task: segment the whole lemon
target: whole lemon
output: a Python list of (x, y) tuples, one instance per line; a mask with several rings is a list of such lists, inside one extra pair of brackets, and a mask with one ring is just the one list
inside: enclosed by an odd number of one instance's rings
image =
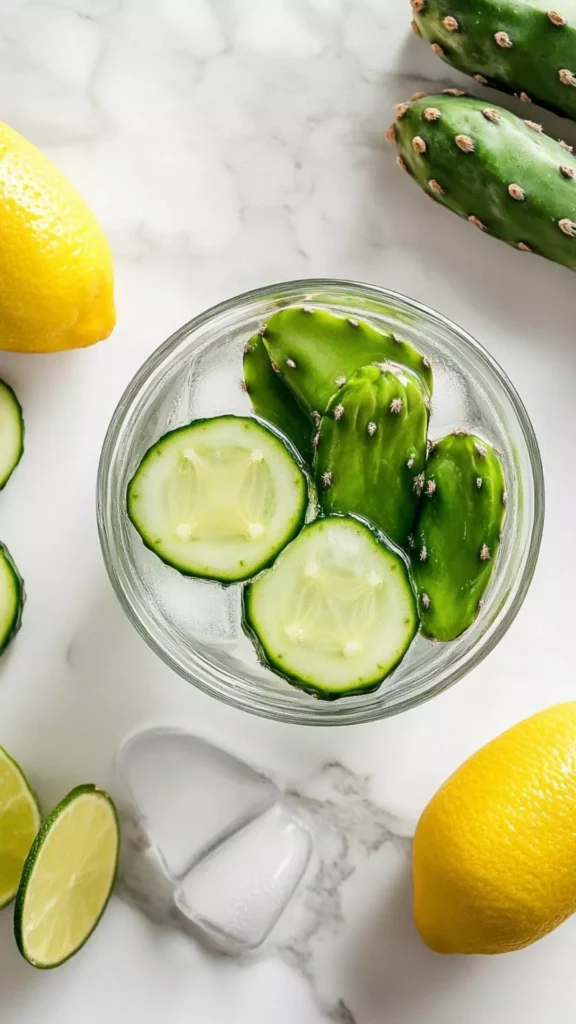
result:
[(38, 149), (6, 124), (0, 122), (0, 348), (26, 352), (47, 352), (90, 345), (107, 337), (115, 325), (112, 258), (108, 242), (93, 213), (64, 176)]
[(416, 828), (413, 852), (414, 905), (415, 923), (426, 945), (441, 953), (495, 954), (523, 948), (549, 932), (576, 911), (576, 701), (553, 706), (516, 725), (478, 751), (447, 780), (425, 808)]

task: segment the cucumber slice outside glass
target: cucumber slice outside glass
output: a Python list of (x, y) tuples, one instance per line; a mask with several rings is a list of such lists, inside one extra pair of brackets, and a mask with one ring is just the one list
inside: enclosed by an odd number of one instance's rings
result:
[(25, 863), (16, 899), (14, 914), (14, 933), (19, 952), (33, 966), (40, 969), (51, 969), (61, 965), (79, 951), (95, 930), (108, 904), (117, 874), (120, 845), (120, 827), (114, 803), (107, 794), (90, 784), (76, 787), (56, 806), (39, 831)]
[(0, 542), (0, 654), (2, 653), (17, 633), (21, 625), (25, 596), (24, 582), (7, 548)]
[(0, 379), (0, 489), (4, 488), (22, 456), (24, 448), (24, 423), (22, 409), (13, 389), (5, 382)]
[(401, 661), (413, 640), (418, 627), (417, 607), (406, 558), (400, 550), (393, 547), (365, 521), (355, 516), (334, 515), (311, 522), (280, 555), (272, 567), (245, 588), (243, 608), (244, 629), (255, 642), (263, 661), (276, 673), (319, 698), (332, 699), (377, 688)]
[(295, 449), (277, 431), (254, 418), (227, 415), (208, 419), (200, 419), (166, 434), (146, 453), (128, 487), (127, 509), (129, 517), (146, 545), (165, 562), (184, 574), (229, 583), (247, 580), (272, 562), (278, 553), (302, 528), (308, 507), (308, 482)]

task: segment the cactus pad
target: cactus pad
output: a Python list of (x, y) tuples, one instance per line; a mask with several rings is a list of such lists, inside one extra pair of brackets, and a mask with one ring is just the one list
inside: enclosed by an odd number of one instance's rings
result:
[(576, 118), (576, 0), (562, 0), (558, 7), (543, 0), (460, 0), (412, 0), (415, 24), (419, 33), (448, 64), (473, 77), (482, 84), (493, 86), (515, 94), (528, 103), (533, 101), (572, 118)]
[(394, 136), (399, 148), (399, 162), (432, 198), (469, 221), (474, 226), (525, 252), (534, 252), (576, 270), (576, 158), (561, 145), (543, 133), (540, 124), (520, 119), (506, 110), (468, 96), (438, 95), (422, 98), (398, 108)]
[(452, 641), (473, 623), (480, 609), (482, 598), (490, 579), (497, 556), (505, 514), (506, 494), (502, 465), (493, 447), (480, 437), (459, 432), (443, 438), (431, 449), (423, 482), (423, 496), (411, 554), (423, 635), (442, 641)]
[(244, 377), (244, 387), (251, 400), (255, 413), (275, 426), (292, 442), (306, 463), (311, 464), (313, 451), (312, 440), (315, 428), (311, 418), (300, 406), (292, 392), (280, 376), (273, 368), (260, 334), (256, 334), (245, 344), (243, 361)]
[(374, 361), (391, 361), (415, 372), (431, 394), (432, 388), (432, 372), (428, 360), (409, 343), (398, 340), (390, 332), (377, 329), (364, 321), (336, 316), (324, 310), (313, 308), (289, 307), (273, 315), (266, 324), (263, 339), (270, 358), (277, 366), (304, 409), (322, 414), (336, 391), (343, 386), (355, 370)]
[(426, 460), (426, 441), (428, 414), (425, 398), (418, 382), (409, 375), (384, 364), (361, 367), (332, 399), (322, 420), (317, 445), (315, 472), (320, 502), (325, 512), (356, 513), (368, 519), (398, 545), (405, 546), (413, 528), (422, 487), (422, 476)]

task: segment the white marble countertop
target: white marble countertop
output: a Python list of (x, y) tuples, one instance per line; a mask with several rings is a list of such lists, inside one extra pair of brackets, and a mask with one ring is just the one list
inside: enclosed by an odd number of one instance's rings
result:
[[(215, 957), (182, 935), (153, 923), (117, 896), (98, 932), (81, 954), (58, 972), (36, 973), (19, 958), (12, 939), (10, 910), (0, 914), (0, 1011), (3, 1024), (165, 1023), (340, 1024), (552, 1024), (573, 1019), (576, 918), (527, 951), (498, 958), (439, 957), (423, 947), (411, 924), (408, 835), (423, 804), (446, 775), (473, 749), (516, 720), (549, 703), (574, 696), (572, 641), (576, 547), (573, 542), (575, 409), (574, 280), (567, 271), (508, 249), (428, 202), (400, 171), (382, 137), (393, 105), (414, 91), (460, 81), (411, 33), (407, 0), (0, 0), (0, 88), (3, 118), (47, 151), (71, 177), (99, 215), (113, 243), (117, 272), (118, 328), (110, 341), (85, 352), (33, 359), (0, 353), (0, 374), (13, 382), (25, 408), (27, 455), (0, 502), (0, 536), (9, 544), (25, 576), (28, 594), (23, 630), (0, 666), (0, 740), (28, 770), (46, 808), (79, 781), (110, 785), (114, 751), (123, 734), (145, 723), (188, 724), (322, 797), (335, 829), (316, 906), (288, 940), (276, 940), (259, 956), (243, 962)], [(100, 445), (115, 403), (138, 365), (174, 328), (217, 300), (261, 283), (304, 276), (351, 277), (395, 288), (441, 310), (486, 344), (518, 386), (539, 436), (546, 472), (548, 512), (541, 558), (529, 597), (507, 637), (478, 670), (441, 698), (397, 718), (366, 727), (324, 730), (279, 726), (234, 711), (195, 692), (160, 663), (134, 632), (112, 594), (100, 555), (94, 513), (94, 484)], [(576, 127), (561, 130), (574, 142)]]

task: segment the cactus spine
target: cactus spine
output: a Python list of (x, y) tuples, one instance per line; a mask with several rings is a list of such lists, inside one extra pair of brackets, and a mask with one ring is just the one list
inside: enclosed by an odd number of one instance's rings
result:
[(378, 329), (363, 321), (336, 316), (322, 309), (289, 307), (273, 315), (266, 324), (262, 336), (269, 355), (305, 410), (323, 413), (335, 392), (342, 387), (358, 367), (377, 361), (390, 361), (406, 367), (419, 376), (429, 393), (432, 389), (432, 373), (428, 360), (409, 343), (398, 340), (389, 332)]
[(356, 513), (366, 518), (385, 533), (394, 543), (404, 547), (413, 528), (422, 487), (426, 455), (428, 412), (420, 384), (410, 375), (384, 364), (364, 366), (356, 371), (329, 404), (321, 424), (316, 454), (315, 471), (320, 503), (325, 513)]
[[(520, 119), (506, 110), (467, 96), (438, 95), (403, 104), (394, 132), (403, 166), (427, 194), (480, 229), (525, 252), (534, 252), (576, 270), (576, 159), (567, 149), (544, 134), (539, 123)], [(415, 136), (424, 143), (425, 148), (412, 145)]]
[(473, 623), (480, 609), (483, 596), (490, 579), (498, 553), (506, 503), (505, 481), (501, 462), (493, 447), (484, 440), (471, 434), (456, 432), (441, 439), (430, 452), (423, 481), (423, 496), (414, 537), (414, 546), (411, 552), (413, 573), (418, 593), (418, 602), (423, 634), (440, 641), (452, 641)]
[(539, 0), (453, 0), (412, 0), (415, 24), (420, 34), (446, 62), (480, 82), (515, 94), (527, 103), (533, 101), (572, 118), (576, 118), (576, 0), (562, 0), (558, 9)]

